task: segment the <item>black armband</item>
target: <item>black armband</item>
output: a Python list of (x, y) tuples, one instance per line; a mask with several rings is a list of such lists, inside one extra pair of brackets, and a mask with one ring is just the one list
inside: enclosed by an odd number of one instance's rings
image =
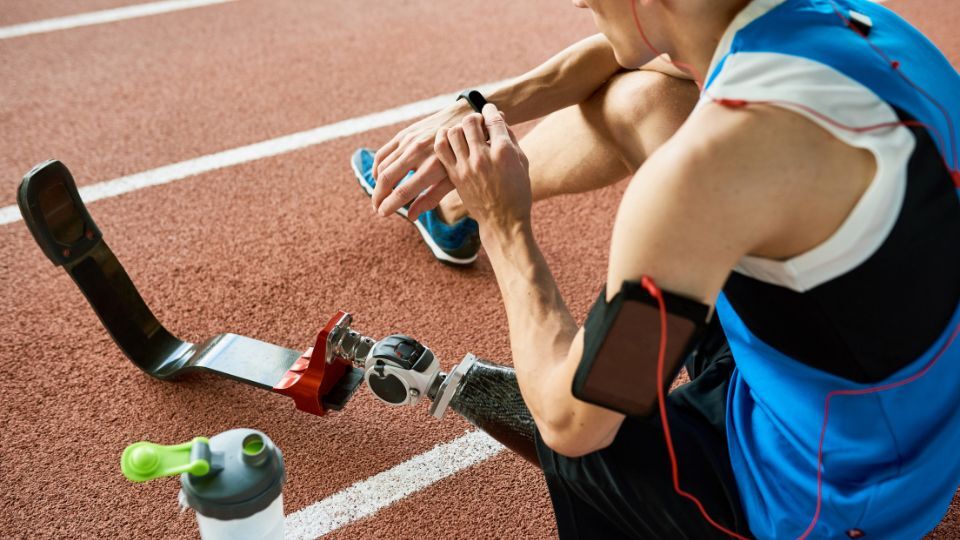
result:
[(582, 358), (574, 377), (572, 393), (578, 399), (631, 416), (646, 416), (656, 409), (658, 384), (666, 390), (676, 376), (687, 357), (696, 350), (709, 321), (710, 307), (702, 303), (663, 291), (667, 323), (667, 340), (664, 361), (664, 380), (657, 381), (657, 370), (661, 333), (661, 314), (658, 300), (639, 282), (627, 281), (610, 303), (606, 302), (606, 290), (602, 291), (590, 311), (584, 326), (584, 346)]

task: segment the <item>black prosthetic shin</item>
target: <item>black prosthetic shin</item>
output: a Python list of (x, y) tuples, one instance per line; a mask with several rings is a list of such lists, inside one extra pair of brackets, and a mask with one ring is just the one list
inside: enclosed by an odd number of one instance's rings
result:
[(442, 401), (445, 393), (452, 393), (447, 405), (477, 427), (536, 466), (540, 466), (535, 444), (535, 426), (533, 418), (521, 396), (514, 369), (469, 356), (446, 378), (438, 393), (437, 402)]

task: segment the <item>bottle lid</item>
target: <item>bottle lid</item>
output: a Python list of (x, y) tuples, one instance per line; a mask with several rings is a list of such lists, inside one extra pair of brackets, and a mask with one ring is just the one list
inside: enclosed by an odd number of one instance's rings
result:
[(212, 457), (211, 473), (204, 475), (181, 474), (181, 490), (187, 504), (202, 515), (222, 520), (227, 520), (244, 518), (266, 509), (281, 493), (286, 476), (281, 452), (267, 436), (261, 432), (249, 429), (233, 429), (210, 438), (207, 446)]
[(181, 475), (181, 496), (185, 503), (204, 516), (222, 520), (242, 519), (265, 509), (281, 494), (285, 476), (282, 453), (264, 433), (249, 429), (234, 429), (209, 438), (199, 437), (182, 444), (166, 446), (144, 441), (132, 444), (125, 449), (121, 458), (121, 468), (125, 477), (134, 482), (142, 482), (165, 476)]

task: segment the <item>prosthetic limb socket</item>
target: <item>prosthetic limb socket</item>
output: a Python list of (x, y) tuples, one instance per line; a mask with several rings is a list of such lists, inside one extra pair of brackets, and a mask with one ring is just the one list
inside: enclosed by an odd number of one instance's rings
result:
[[(535, 426), (533, 418), (521, 396), (514, 369), (485, 361), (468, 354), (444, 380), (431, 408), (431, 413), (439, 419), (445, 411), (444, 403), (467, 420), (536, 466), (540, 466), (534, 440)], [(450, 380), (459, 373), (458, 381)]]

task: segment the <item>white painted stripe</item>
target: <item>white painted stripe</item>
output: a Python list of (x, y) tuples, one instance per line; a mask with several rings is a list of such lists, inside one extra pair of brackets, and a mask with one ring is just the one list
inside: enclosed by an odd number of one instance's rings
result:
[(13, 25), (0, 28), (0, 39), (4, 39), (73, 28), (113, 22), (216, 4), (231, 2), (236, 0), (167, 0), (79, 14)]
[(353, 485), (320, 501), (288, 515), (286, 519), (285, 539), (314, 539), (375, 513), (412, 494), (423, 489), (468, 467), (481, 462), (501, 452), (505, 448), (483, 432), (473, 431), (450, 442), (439, 445), (430, 450), (392, 468)]
[[(214, 170), (291, 152), (332, 140), (399, 123), (432, 113), (451, 103), (453, 96), (448, 94), (419, 101), (388, 110), (346, 120), (320, 127), (172, 164), (80, 188), (79, 192), (85, 203), (120, 195), (147, 187), (164, 184)], [(0, 208), (0, 225), (18, 221), (22, 218), (16, 204)], [(477, 87), (482, 91), (487, 92), (505, 82), (501, 81)]]

